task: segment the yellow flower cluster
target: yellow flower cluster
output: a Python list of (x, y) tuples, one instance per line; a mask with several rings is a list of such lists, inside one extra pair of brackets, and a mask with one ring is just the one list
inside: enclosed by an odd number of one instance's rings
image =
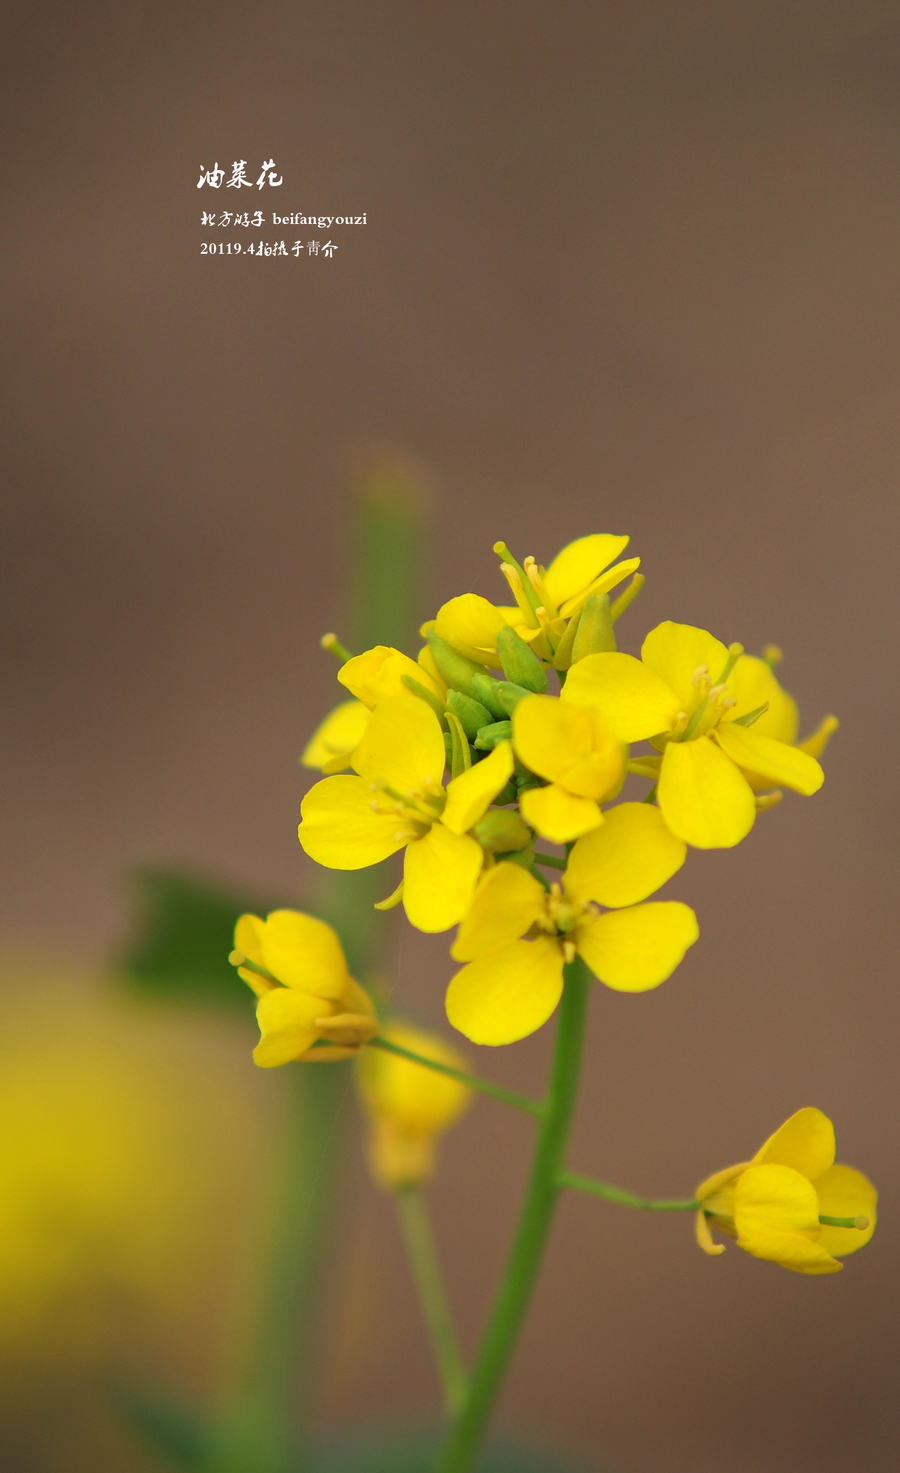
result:
[[(732, 847), (749, 833), (758, 812), (778, 801), (783, 786), (810, 796), (823, 784), (820, 755), (837, 721), (830, 717), (812, 738), (797, 745), (798, 709), (772, 673), (778, 651), (757, 658), (701, 629), (665, 621), (647, 634), (639, 659), (617, 649), (614, 624), (644, 583), (637, 558), (621, 559), (629, 538), (596, 533), (569, 544), (545, 569), (529, 556), (520, 566), (501, 542), (494, 546), (516, 603), (503, 607), (470, 592), (449, 600), (422, 629), (426, 642), (416, 659), (381, 646), (346, 661), (337, 677), (353, 698), (337, 707), (315, 733), (301, 760), (327, 774), (303, 799), (299, 837), (306, 854), (326, 867), (358, 870), (404, 849), (403, 881), (382, 908), (402, 901), (411, 924), (428, 933), (460, 927), (450, 952), (463, 966), (448, 985), (447, 1012), (454, 1026), (477, 1044), (508, 1044), (538, 1029), (553, 1012), (561, 995), (564, 964), (579, 954), (600, 982), (619, 991), (647, 991), (669, 978), (699, 934), (694, 912), (681, 902), (648, 899), (682, 866), (688, 848)], [(629, 772), (653, 784), (642, 802), (617, 801)], [(534, 849), (538, 838), (567, 849), (564, 857)], [(278, 996), (263, 1000), (281, 1018), (290, 1005)], [(631, 574), (632, 582), (611, 607), (608, 594)], [(557, 884), (545, 880), (542, 869), (562, 870)], [(302, 1026), (320, 1029), (319, 1015)]]

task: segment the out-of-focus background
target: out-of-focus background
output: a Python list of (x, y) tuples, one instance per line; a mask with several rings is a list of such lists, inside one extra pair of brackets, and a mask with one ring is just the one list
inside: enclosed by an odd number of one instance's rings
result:
[[(501, 1410), (506, 1424), (620, 1473), (889, 1473), (898, 1439), (897, 893), (896, 668), (900, 351), (898, 344), (900, 12), (893, 2), (512, 4), (96, 2), (13, 6), (4, 22), (3, 597), (2, 1174), (0, 1333), (4, 1469), (142, 1472), (161, 1466), (105, 1407), (100, 1382), (126, 1373), (200, 1402), (220, 1395), (238, 1353), (258, 1256), (282, 1081), (251, 1067), (252, 1022), (132, 998), (105, 978), (128, 927), (126, 873), (144, 863), (192, 866), (243, 890), (301, 902), (314, 878), (296, 843), (300, 746), (339, 691), (317, 637), (343, 618), (350, 466), (362, 446), (385, 440), (414, 458), (431, 489), (419, 614), (463, 589), (501, 596), (493, 540), (543, 560), (586, 531), (629, 531), (649, 582), (623, 629), (626, 649), (662, 617), (698, 623), (753, 650), (777, 641), (806, 732), (829, 710), (841, 716), (821, 795), (768, 813), (736, 853), (691, 854), (676, 893), (698, 907), (703, 937), (671, 982), (643, 998), (596, 991), (573, 1163), (642, 1191), (686, 1195), (707, 1172), (747, 1155), (794, 1108), (815, 1103), (836, 1120), (840, 1157), (869, 1172), (884, 1193), (879, 1234), (839, 1277), (810, 1280), (729, 1252), (711, 1261), (694, 1249), (688, 1220), (648, 1218), (586, 1199), (566, 1201)], [(369, 1185), (355, 1144), (313, 1395), (321, 1428), (434, 1411), (437, 1391), (389, 1205)], [(530, 1123), (483, 1100), (448, 1141), (432, 1204), (467, 1347), (477, 1335), (511, 1227), (527, 1159)], [(229, 189), (197, 191), (198, 166), (270, 159), (285, 182), (251, 204), (326, 216), (367, 213), (367, 227), (341, 230), (334, 259), (201, 258), (200, 240), (238, 237), (200, 227), (201, 209), (232, 209)], [(440, 1026), (447, 941), (397, 931), (398, 999), (420, 1021)], [(542, 1036), (506, 1051), (466, 1050), (483, 1072), (535, 1089), (547, 1050)], [(260, 231), (269, 240), (323, 237), (303, 227)]]

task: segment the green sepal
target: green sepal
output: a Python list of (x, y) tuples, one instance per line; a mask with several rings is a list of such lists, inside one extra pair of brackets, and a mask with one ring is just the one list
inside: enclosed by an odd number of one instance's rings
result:
[(447, 706), (458, 718), (470, 741), (474, 741), (480, 729), (491, 722), (491, 713), (481, 703), (458, 691), (452, 689), (448, 691)]
[(504, 674), (507, 680), (533, 693), (546, 693), (548, 686), (546, 671), (529, 644), (511, 627), (507, 626), (499, 631), (497, 638), (497, 648)]
[(439, 672), (449, 687), (462, 692), (474, 699), (478, 698), (473, 685), (473, 678), (484, 675), (483, 667), (463, 656), (447, 641), (430, 629), (427, 633), (427, 640)]
[(441, 723), (442, 727), (446, 728), (445, 709), (439, 697), (409, 675), (403, 674), (400, 679), (404, 685), (411, 693), (425, 701), (431, 708)]
[(750, 712), (740, 717), (734, 718), (733, 724), (740, 725), (746, 728), (755, 723), (769, 708), (769, 702), (767, 701)]
[(450, 757), (451, 779), (455, 778), (471, 768), (472, 762), (472, 754), (466, 734), (461, 722), (454, 712), (447, 710), (447, 720), (452, 744)]
[(491, 808), (474, 826), (472, 832), (486, 850), (495, 854), (521, 850), (531, 843), (531, 831), (517, 812), (509, 812)]
[(570, 617), (554, 653), (553, 662), (554, 667), (560, 675), (563, 684), (565, 675), (572, 662), (572, 650), (584, 609), (580, 609)]
[(511, 720), (503, 720), (491, 724), (482, 726), (477, 733), (474, 744), (477, 750), (490, 751), (503, 740), (511, 740), (512, 732)]
[(584, 606), (572, 647), (571, 663), (573, 664), (591, 654), (616, 651), (617, 647), (610, 611), (608, 594), (592, 594), (587, 600)]

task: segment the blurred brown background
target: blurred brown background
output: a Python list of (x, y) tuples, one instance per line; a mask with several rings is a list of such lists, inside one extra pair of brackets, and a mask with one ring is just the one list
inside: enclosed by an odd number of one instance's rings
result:
[[(628, 531), (650, 581), (627, 620), (626, 648), (663, 616), (701, 624), (752, 649), (777, 641), (807, 730), (829, 709), (842, 717), (819, 798), (784, 802), (735, 854), (693, 855), (673, 890), (698, 907), (703, 937), (671, 983), (641, 999), (596, 992), (574, 1163), (640, 1190), (684, 1194), (708, 1171), (745, 1156), (795, 1107), (816, 1103), (836, 1120), (840, 1156), (870, 1173), (883, 1191), (883, 1222), (872, 1245), (833, 1279), (804, 1279), (731, 1251), (712, 1262), (694, 1249), (688, 1220), (651, 1219), (588, 1200), (567, 1200), (503, 1404), (504, 1420), (627, 1473), (804, 1473), (897, 1466), (897, 891), (897, 567), (900, 6), (893, 2), (508, 4), (95, 2), (18, 5), (4, 21), (4, 564), (4, 935), (92, 962), (122, 937), (122, 873), (139, 860), (190, 861), (261, 891), (301, 896), (311, 879), (296, 840), (299, 747), (338, 689), (316, 638), (340, 618), (348, 453), (374, 436), (404, 446), (431, 469), (435, 485), (422, 617), (456, 591), (503, 592), (490, 546), (497, 536), (544, 560), (582, 532)], [(435, 1405), (435, 1385), (388, 1205), (367, 1185), (359, 1160), (318, 1401), (325, 1426)], [(449, 1142), (433, 1200), (467, 1344), (472, 1345), (511, 1228), (531, 1127), (483, 1101)], [(335, 260), (201, 259), (200, 209), (235, 207), (196, 183), (199, 167), (273, 157), (285, 183), (250, 204), (327, 215), (367, 212), (368, 227), (340, 232)], [(405, 932), (400, 957), (402, 1000), (423, 1021), (440, 1022), (447, 944)], [(252, 1075), (243, 1035), (214, 1067), (263, 1122), (273, 1076)], [(483, 1071), (534, 1086), (546, 1040), (478, 1058)], [(197, 1354), (161, 1355), (158, 1370), (208, 1388), (213, 1356), (198, 1308)], [(107, 1431), (91, 1464), (125, 1473), (151, 1464)], [(244, 1193), (250, 1148), (242, 1143), (231, 1191)], [(303, 227), (261, 236), (321, 237)]]

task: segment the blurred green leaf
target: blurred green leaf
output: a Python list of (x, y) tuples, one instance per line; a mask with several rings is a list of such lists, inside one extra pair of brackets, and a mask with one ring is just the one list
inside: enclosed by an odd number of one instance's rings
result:
[[(433, 1429), (408, 1430), (402, 1431), (383, 1431), (364, 1434), (337, 1434), (316, 1441), (311, 1450), (308, 1473), (431, 1473), (443, 1441), (443, 1433)], [(543, 1450), (534, 1450), (500, 1439), (494, 1439), (486, 1445), (476, 1465), (477, 1473), (585, 1473), (573, 1464)]]
[(174, 1468), (189, 1470), (201, 1470), (208, 1466), (209, 1444), (208, 1428), (200, 1417), (164, 1396), (155, 1396), (129, 1388), (113, 1387), (110, 1393), (111, 1403), (141, 1436), (144, 1442), (160, 1454)]
[(233, 944), (234, 925), (239, 915), (248, 910), (265, 916), (278, 903), (235, 893), (211, 881), (179, 870), (144, 868), (134, 876), (135, 912), (133, 935), (118, 960), (118, 970), (133, 984), (163, 1000), (189, 1000), (249, 1012), (254, 999), (227, 959)]

